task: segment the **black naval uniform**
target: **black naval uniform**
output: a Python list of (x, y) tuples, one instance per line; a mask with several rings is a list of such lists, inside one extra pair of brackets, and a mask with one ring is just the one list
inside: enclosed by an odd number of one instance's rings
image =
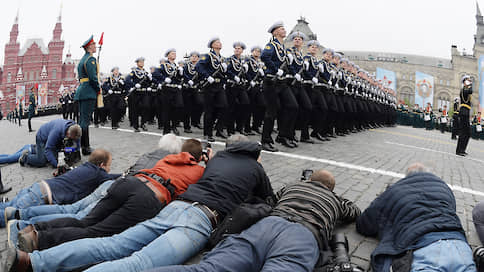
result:
[(64, 93), (59, 99), (59, 103), (61, 104), (61, 110), (63, 118), (63, 119), (67, 119), (67, 109), (66, 98), (67, 94)]
[[(223, 119), (228, 105), (225, 91), (223, 86), (225, 77), (222, 64), (223, 61), (221, 56), (216, 54), (216, 52), (212, 49), (209, 53), (202, 56), (196, 67), (196, 71), (199, 73), (202, 80), (202, 89), (204, 101), (204, 136), (213, 141), (213, 128), (215, 120), (217, 120), (215, 128), (217, 132), (217, 136), (225, 136), (223, 133)], [(207, 80), (210, 76), (214, 79), (214, 83), (209, 83)]]
[(120, 74), (117, 78), (112, 74), (102, 86), (103, 90), (107, 93), (109, 103), (108, 106), (110, 113), (112, 124), (112, 128), (115, 129), (119, 127), (119, 123), (126, 107), (125, 99), (126, 91), (126, 86), (123, 78)]
[[(261, 134), (260, 127), (262, 123), (264, 117), (265, 109), (265, 102), (262, 88), (262, 84), (264, 73), (262, 69), (264, 63), (257, 61), (252, 55), (247, 61), (248, 66), (248, 70), (246, 74), (246, 78), (248, 82), (247, 88), (250, 101), (250, 110), (249, 117), (247, 121), (246, 128), (249, 128), (257, 133)], [(251, 132), (246, 130), (245, 132), (249, 133)], [(252, 120), (252, 124), (250, 124), (251, 118)]]
[(265, 65), (265, 77), (263, 83), (263, 88), (264, 98), (266, 102), (266, 108), (261, 142), (265, 150), (272, 151), (278, 151), (272, 146), (273, 142), (271, 135), (273, 130), (276, 117), (278, 118), (278, 125), (279, 133), (278, 140), (284, 145), (291, 148), (296, 146), (292, 141), (293, 135), (291, 128), (297, 118), (298, 104), (291, 89), (287, 83), (292, 82), (293, 78), (277, 75), (279, 68), (287, 75), (287, 58), (286, 51), (283, 44), (273, 37), (265, 47), (261, 55), (261, 59)]
[(145, 124), (148, 118), (150, 101), (150, 96), (146, 93), (151, 91), (151, 79), (148, 72), (142, 68), (137, 67), (126, 77), (126, 86), (130, 89), (130, 93), (128, 97), (128, 101), (129, 115), (131, 126), (136, 130), (134, 131), (139, 131), (140, 124), (139, 123), (139, 117), (141, 117), (141, 125), (144, 130), (146, 130)]
[(453, 105), (453, 109), (452, 124), (452, 130), (451, 139), (457, 139), (457, 136), (459, 132), (459, 104), (456, 100)]
[(186, 133), (191, 133), (191, 125), (198, 127), (200, 127), (200, 118), (203, 111), (203, 105), (202, 96), (200, 91), (197, 85), (198, 74), (195, 68), (196, 64), (191, 63), (193, 62), (188, 62), (184, 67), (183, 78), (184, 76), (184, 82), (182, 92), (184, 106), (183, 111), (183, 119), (184, 129)]
[(465, 152), (471, 133), (471, 129), (469, 121), (471, 108), (471, 100), (473, 91), (471, 86), (468, 87), (464, 86), (460, 93), (460, 100), (461, 102), (459, 112), (459, 122), (460, 128), (457, 147), (456, 150), (456, 154), (467, 154)]
[(182, 87), (181, 82), (182, 76), (176, 64), (168, 61), (155, 70), (153, 77), (153, 81), (161, 87), (162, 108), (163, 134), (167, 134), (173, 131), (177, 136), (179, 133), (176, 127), (177, 123), (180, 118), (180, 115), (183, 108), (183, 99), (181, 91)]
[[(245, 68), (243, 67), (242, 60), (233, 55), (228, 60), (228, 65), (226, 75), (227, 75), (226, 92), (228, 102), (227, 123), (227, 130), (229, 135), (234, 134), (236, 131), (244, 135), (246, 130), (245, 126), (250, 115), (249, 99), (245, 83), (246, 82), (245, 75)], [(237, 78), (240, 81), (236, 81)]]

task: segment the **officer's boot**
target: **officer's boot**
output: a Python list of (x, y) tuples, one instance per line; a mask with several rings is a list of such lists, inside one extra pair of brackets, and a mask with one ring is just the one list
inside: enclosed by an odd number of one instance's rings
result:
[(92, 152), (92, 150), (89, 143), (89, 130), (90, 129), (86, 128), (82, 130), (81, 142), (82, 154), (82, 155), (87, 156), (85, 155), (90, 155)]

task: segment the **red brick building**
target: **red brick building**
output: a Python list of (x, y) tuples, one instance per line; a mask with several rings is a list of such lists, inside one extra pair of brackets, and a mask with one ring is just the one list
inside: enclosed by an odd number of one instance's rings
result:
[(21, 46), (17, 41), (19, 31), (18, 13), (10, 32), (10, 40), (5, 46), (4, 64), (0, 71), (0, 106), (4, 114), (15, 107), (17, 102), (17, 93), (25, 95), (27, 101), (23, 101), (23, 104), (28, 105), (28, 99), (31, 87), (38, 83), (40, 89), (37, 95), (40, 104), (50, 104), (57, 103), (60, 95), (59, 90), (76, 85), (76, 62), (71, 59), (70, 51), (63, 62), (64, 41), (61, 40), (62, 30), (61, 15), (59, 15), (53, 31), (53, 37), (46, 47), (42, 39), (29, 39)]

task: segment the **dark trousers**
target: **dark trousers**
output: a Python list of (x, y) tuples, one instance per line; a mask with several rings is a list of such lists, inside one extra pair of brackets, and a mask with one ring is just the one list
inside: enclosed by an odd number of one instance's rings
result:
[[(264, 118), (265, 108), (265, 102), (261, 86), (257, 86), (249, 90), (250, 108), (250, 114), (248, 122), (249, 123), (248, 127), (254, 129), (256, 129), (260, 127)], [(250, 127), (250, 120), (252, 116), (252, 124)]]
[(203, 93), (204, 97), (204, 132), (204, 136), (213, 136), (213, 127), (216, 120), (217, 120), (215, 130), (219, 131), (223, 130), (223, 125), (224, 119), (223, 119), (227, 109), (227, 98), (223, 86), (219, 83), (215, 83), (210, 85), (205, 88)]
[(233, 134), (236, 131), (243, 132), (245, 126), (248, 118), (250, 117), (249, 99), (246, 89), (242, 86), (234, 86), (228, 88), (227, 93), (228, 107), (227, 128), (228, 132)]
[[(310, 95), (306, 89), (303, 85), (299, 83), (295, 83), (292, 87), (293, 93), (295, 94), (299, 108), (297, 116), (297, 123), (296, 128), (301, 130), (301, 139), (309, 139), (309, 126), (311, 115), (312, 107), (312, 103), (310, 97)], [(293, 129), (294, 132), (294, 128)]]
[(324, 96), (322, 87), (318, 87), (312, 88), (311, 85), (306, 85), (306, 91), (310, 94), (312, 105), (312, 111), (310, 115), (313, 131), (312, 136), (316, 133), (323, 135), (329, 131), (325, 130), (326, 119), (327, 119), (328, 106)]
[(63, 119), (68, 119), (68, 115), (67, 106), (66, 104), (62, 104), (61, 108)]
[(159, 201), (151, 189), (138, 179), (134, 177), (128, 176), (129, 177), (119, 179), (109, 188), (106, 196), (100, 200), (87, 216), (80, 220), (73, 218), (60, 218), (45, 222), (40, 222), (35, 224), (35, 228), (38, 232), (38, 245), (40, 250), (49, 248), (62, 243), (78, 239), (110, 236), (119, 233), (132, 226), (138, 223), (154, 217), (166, 204)]
[(84, 129), (88, 128), (90, 124), (93, 112), (95, 108), (96, 103), (96, 99), (91, 99), (87, 100), (80, 100), (79, 102), (80, 120), (79, 125)]
[(147, 270), (150, 272), (163, 272), (168, 271), (175, 272), (234, 271), (242, 272), (265, 271), (287, 271), (312, 272), (319, 256), (319, 250), (317, 242), (312, 233), (300, 223), (293, 223), (279, 217), (271, 216), (262, 219), (252, 226), (240, 234), (235, 235), (231, 235), (217, 245), (213, 250), (206, 254), (199, 264), (184, 266), (180, 265), (176, 266), (168, 266)]
[(176, 125), (179, 119), (180, 113), (183, 106), (183, 100), (181, 90), (177, 88), (169, 87), (164, 87), (162, 91), (162, 108), (163, 130), (164, 134), (169, 133), (172, 129), (176, 128)]
[(459, 127), (460, 125), (458, 141), (456, 149), (456, 153), (461, 153), (465, 152), (471, 133), (471, 129), (469, 121), (469, 117), (468, 110), (466, 113), (461, 107), (461, 111), (459, 114)]
[(453, 116), (452, 129), (451, 139), (456, 139), (456, 137), (459, 133), (459, 120), (457, 112), (456, 114), (455, 112)]
[(33, 111), (29, 111), (28, 116), (28, 125), (29, 131), (32, 131), (31, 120), (31, 119), (34, 115), (36, 113)]
[(120, 120), (126, 106), (123, 97), (120, 95), (112, 95), (109, 107), (111, 118), (112, 123), (112, 127), (118, 127), (119, 125)]
[(182, 90), (183, 104), (182, 116), (181, 117), (183, 122), (184, 128), (185, 129), (189, 129), (191, 128), (191, 124), (192, 112), (194, 111), (195, 101), (195, 94), (197, 90), (192, 88), (186, 88)]
[(266, 102), (266, 107), (261, 143), (272, 143), (272, 139), (271, 134), (274, 128), (275, 117), (279, 117), (278, 121), (279, 137), (292, 138), (294, 132), (291, 129), (295, 123), (297, 117), (298, 105), (293, 93), (285, 81), (274, 81), (268, 78), (264, 79), (263, 86), (264, 99)]

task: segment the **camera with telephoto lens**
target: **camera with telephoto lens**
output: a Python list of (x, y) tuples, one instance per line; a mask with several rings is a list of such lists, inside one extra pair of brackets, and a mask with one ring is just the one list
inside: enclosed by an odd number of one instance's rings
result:
[(209, 158), (208, 155), (208, 149), (206, 148), (211, 148), (211, 144), (209, 142), (205, 141), (201, 141), (202, 147), (202, 156), (205, 155), (207, 159)]
[(69, 166), (73, 165), (81, 160), (80, 151), (79, 147), (77, 145), (77, 141), (75, 141), (69, 138), (65, 138), (63, 141), (63, 146), (61, 150), (63, 154), (64, 158), (63, 158), (65, 163)]
[(335, 232), (330, 243), (333, 254), (333, 258), (331, 262), (324, 271), (331, 272), (362, 272), (364, 270), (352, 264), (348, 252), (348, 242), (347, 238), (343, 232)]
[(301, 181), (309, 181), (312, 174), (313, 174), (313, 170), (309, 169), (304, 169), (302, 172), (301, 177)]

